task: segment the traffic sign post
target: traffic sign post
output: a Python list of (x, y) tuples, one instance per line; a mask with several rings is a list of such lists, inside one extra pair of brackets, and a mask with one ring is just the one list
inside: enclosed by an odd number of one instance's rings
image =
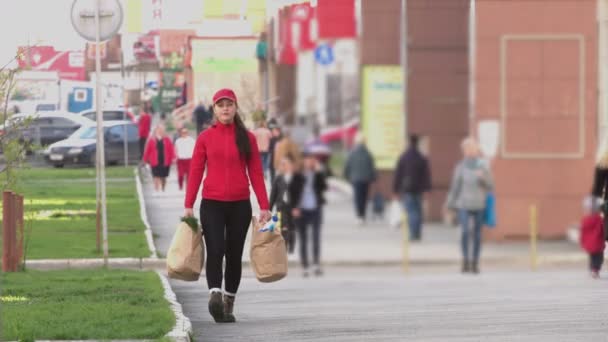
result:
[(74, 0), (71, 10), (71, 18), (72, 24), (79, 35), (89, 42), (95, 42), (96, 82), (96, 109), (97, 121), (96, 150), (97, 211), (98, 223), (100, 214), (102, 228), (104, 265), (108, 266), (108, 256), (109, 252), (108, 241), (106, 196), (104, 136), (103, 125), (103, 117), (101, 107), (101, 79), (100, 74), (101, 68), (100, 43), (110, 39), (117, 33), (121, 26), (123, 19), (123, 13), (122, 8), (118, 0)]

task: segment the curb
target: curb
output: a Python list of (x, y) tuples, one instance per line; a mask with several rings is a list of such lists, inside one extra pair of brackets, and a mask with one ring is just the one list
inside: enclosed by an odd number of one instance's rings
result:
[[(103, 259), (58, 259), (54, 260), (28, 260), (26, 264), (26, 268), (38, 270), (81, 269), (96, 268), (100, 268), (104, 266)], [(160, 270), (164, 270), (166, 266), (166, 259), (158, 258), (116, 258), (108, 260), (108, 267), (116, 269)], [(336, 260), (322, 262), (325, 267), (380, 267), (403, 266), (403, 259), (388, 259), (386, 260)], [(538, 265), (545, 265), (564, 264), (585, 262), (588, 258), (584, 253), (571, 255), (538, 255)], [(515, 257), (482, 257), (481, 263), (489, 265), (522, 265), (530, 263), (530, 256), (517, 256)], [(408, 264), (411, 266), (446, 266), (459, 265), (462, 261), (458, 258), (446, 258), (424, 259), (417, 258), (415, 259), (410, 259)], [(288, 261), (289, 268), (298, 268), (300, 264), (296, 261)], [(243, 261), (242, 266), (248, 269), (251, 265), (250, 261)]]
[(176, 295), (172, 289), (167, 277), (159, 271), (156, 271), (164, 288), (165, 298), (170, 304), (171, 310), (173, 311), (176, 321), (172, 331), (165, 335), (167, 337), (173, 341), (178, 342), (190, 342), (193, 331), (192, 329), (192, 325), (188, 317), (185, 316), (182, 309), (182, 305), (177, 300)]
[(147, 216), (145, 201), (143, 194), (143, 189), (141, 180), (137, 166), (134, 170), (134, 175), (136, 183), (137, 192), (140, 206), (140, 217), (146, 228), (145, 233), (146, 238), (151, 255), (150, 258), (158, 258), (157, 250), (156, 249), (153, 238), (153, 234)]
[[(100, 268), (104, 267), (104, 260), (99, 258), (95, 259), (53, 259), (27, 260), (25, 266), (30, 269), (41, 270), (79, 269), (83, 269)], [(154, 270), (166, 267), (165, 260), (157, 258), (108, 258), (108, 268), (125, 269), (138, 269)]]

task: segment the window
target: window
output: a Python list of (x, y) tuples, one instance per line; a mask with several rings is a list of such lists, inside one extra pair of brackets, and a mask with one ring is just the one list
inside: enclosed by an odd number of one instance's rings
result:
[(96, 113), (94, 112), (89, 112), (84, 114), (83, 115), (83, 116), (91, 120), (96, 121)]
[(119, 126), (114, 126), (109, 129), (109, 140), (114, 141), (123, 141), (124, 139), (124, 125), (117, 125)]
[(96, 137), (96, 127), (89, 127), (80, 134), (80, 138), (83, 139), (95, 139)]
[(139, 139), (139, 134), (138, 127), (135, 125), (128, 125), (128, 140), (129, 142), (138, 141)]
[(51, 118), (51, 125), (57, 127), (68, 127), (77, 126), (77, 124), (72, 121), (68, 119), (59, 117), (54, 117), (56, 118)]
[(121, 120), (128, 119), (128, 118), (125, 114), (124, 118), (123, 115), (124, 115), (122, 111), (104, 111), (103, 114), (104, 120), (109, 120), (107, 121), (114, 120)]

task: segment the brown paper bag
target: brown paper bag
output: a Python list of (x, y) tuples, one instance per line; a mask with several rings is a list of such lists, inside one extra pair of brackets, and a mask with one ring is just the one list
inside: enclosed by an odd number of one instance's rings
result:
[(201, 273), (204, 263), (204, 246), (202, 238), (202, 232), (200, 228), (195, 232), (189, 225), (184, 222), (180, 222), (173, 237), (167, 256), (166, 260), (168, 276), (174, 279), (178, 279), (188, 281), (197, 281)]
[(288, 263), (286, 247), (285, 242), (279, 229), (269, 232), (258, 232), (264, 226), (258, 221), (256, 217), (252, 218), (252, 234), (250, 255), (252, 267), (257, 279), (261, 282), (274, 282), (283, 278), (287, 275)]

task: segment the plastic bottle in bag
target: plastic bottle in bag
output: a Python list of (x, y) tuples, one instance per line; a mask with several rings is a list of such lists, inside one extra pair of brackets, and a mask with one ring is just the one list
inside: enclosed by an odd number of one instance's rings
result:
[(275, 228), (278, 221), (278, 217), (277, 215), (273, 215), (271, 219), (271, 220), (268, 221), (265, 226), (260, 229), (259, 232), (269, 232), (267, 231), (273, 232)]

